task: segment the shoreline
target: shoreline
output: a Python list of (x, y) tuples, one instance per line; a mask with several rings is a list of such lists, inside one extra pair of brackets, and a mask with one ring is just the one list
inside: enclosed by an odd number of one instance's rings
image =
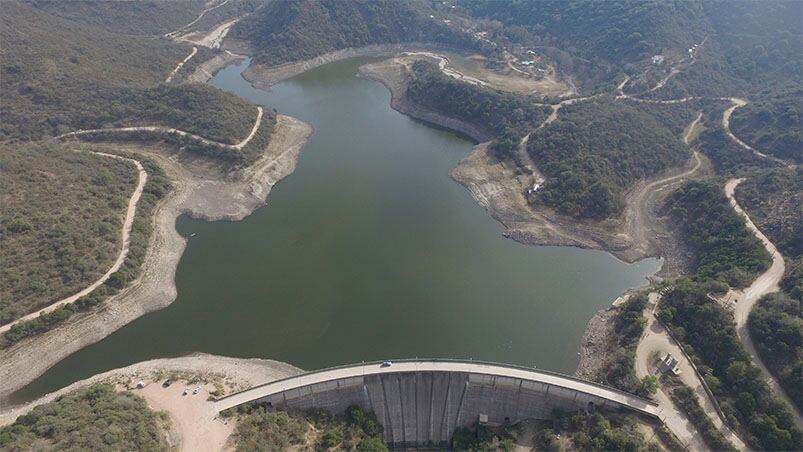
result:
[[(458, 50), (454, 48), (435, 43), (415, 42), (410, 43), (388, 44), (377, 44), (354, 48), (352, 47), (329, 52), (310, 59), (290, 62), (274, 66), (269, 66), (253, 63), (243, 72), (243, 77), (256, 88), (264, 90), (269, 90), (271, 86), (275, 84), (310, 70), (324, 65), (344, 60), (361, 57), (389, 57), (402, 52), (427, 51), (437, 51)], [(248, 47), (241, 43), (227, 40), (222, 47), (237, 53), (245, 51)]]
[(168, 306), (176, 299), (175, 272), (188, 240), (175, 230), (176, 219), (183, 214), (207, 220), (241, 220), (266, 203), (268, 194), (274, 185), (294, 171), (300, 153), (312, 131), (312, 127), (297, 119), (279, 114), (271, 140), (262, 157), (252, 165), (234, 174), (228, 181), (215, 174), (197, 174), (156, 148), (135, 147), (126, 150), (142, 153), (155, 160), (169, 176), (174, 187), (156, 208), (152, 221), (154, 229), (140, 276), (119, 293), (105, 301), (100, 307), (45, 333), (23, 340), (0, 352), (0, 380), (4, 383), (0, 389), (0, 400), (33, 381), (54, 365), (69, 355), (104, 338), (142, 315)]
[[(641, 240), (632, 238), (636, 228), (647, 228), (651, 233), (660, 225), (633, 224), (632, 217), (638, 214), (638, 209), (650, 210), (660, 196), (653, 196), (682, 176), (693, 174), (701, 165), (696, 153), (692, 161), (692, 169), (674, 168), (638, 184), (627, 194), (628, 206), (619, 218), (607, 221), (600, 225), (568, 225), (574, 220), (533, 211), (522, 194), (532, 182), (532, 175), (521, 176), (497, 161), (488, 153), (487, 148), (493, 135), (471, 124), (423, 109), (404, 101), (404, 92), (407, 79), (400, 64), (390, 64), (386, 61), (361, 66), (357, 75), (381, 83), (391, 92), (391, 107), (401, 113), (438, 127), (443, 127), (470, 137), (476, 144), (469, 155), (462, 159), (450, 174), (451, 178), (465, 187), (480, 206), (506, 229), (508, 237), (526, 245), (543, 246), (571, 246), (608, 252), (618, 259), (630, 264), (652, 256), (662, 259), (661, 266), (656, 272), (648, 277), (648, 281), (660, 280), (669, 275), (682, 274), (686, 265), (683, 256), (676, 253), (671, 254), (672, 244), (669, 236), (653, 241), (645, 234), (640, 234)], [(612, 322), (618, 312), (618, 305), (640, 290), (649, 286), (649, 281), (642, 286), (630, 288), (608, 306), (596, 312), (587, 322), (578, 352), (580, 358), (574, 375), (594, 381), (601, 381), (601, 372), (606, 366), (606, 361), (597, 359), (600, 355), (613, 351), (615, 336)], [(663, 236), (666, 228), (661, 225), (659, 233)]]
[[(126, 392), (141, 397), (149, 408), (160, 415), (165, 415), (169, 421), (161, 431), (171, 450), (191, 451), (204, 450), (230, 450), (236, 423), (218, 416), (214, 408), (213, 397), (232, 393), (258, 385), (297, 375), (304, 371), (291, 365), (278, 361), (254, 358), (235, 358), (199, 353), (186, 356), (148, 360), (98, 374), (77, 382), (24, 404), (3, 408), (0, 412), (0, 428), (13, 423), (21, 416), (30, 413), (35, 407), (52, 402), (67, 394), (95, 384), (109, 384), (118, 392)], [(167, 378), (173, 380), (173, 384), (166, 387), (161, 384)], [(199, 394), (187, 392), (194, 386)]]
[[(662, 256), (661, 251), (652, 243), (638, 244), (625, 233), (626, 211), (619, 217), (595, 223), (563, 217), (545, 208), (538, 211), (531, 208), (522, 194), (531, 183), (532, 175), (517, 175), (514, 170), (494, 159), (487, 151), (488, 144), (494, 138), (492, 133), (473, 124), (424, 109), (404, 100), (406, 77), (396, 65), (379, 62), (361, 66), (358, 76), (382, 83), (391, 93), (391, 107), (399, 112), (429, 124), (448, 129), (471, 138), (476, 144), (469, 155), (462, 159), (450, 174), (451, 178), (465, 187), (476, 201), (497, 221), (505, 228), (510, 238), (523, 244), (541, 246), (569, 246), (604, 251), (627, 263), (633, 263), (645, 258)], [(652, 181), (660, 181), (668, 175), (662, 174), (639, 184), (628, 193), (628, 198)], [(674, 269), (677, 265), (668, 266), (665, 261), (656, 275), (665, 275), (670, 268)], [(668, 174), (681, 169), (671, 169)]]

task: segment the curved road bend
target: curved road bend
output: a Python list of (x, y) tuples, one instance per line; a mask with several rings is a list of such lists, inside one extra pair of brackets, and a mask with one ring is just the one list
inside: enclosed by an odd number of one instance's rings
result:
[(204, 9), (196, 19), (178, 29), (171, 32), (165, 34), (163, 37), (172, 38), (192, 26), (204, 17), (204, 15), (210, 11), (218, 8), (223, 6), (229, 2), (229, 0), (225, 0), (220, 3), (208, 8)]
[(112, 274), (120, 269), (128, 254), (130, 241), (130, 234), (137, 206), (145, 185), (148, 176), (141, 163), (136, 160), (102, 152), (91, 152), (96, 155), (132, 162), (136, 167), (138, 171), (138, 183), (129, 201), (122, 229), (120, 251), (113, 265), (97, 280), (79, 292), (66, 298), (55, 302), (45, 307), (0, 327), (0, 334), (4, 333), (9, 330), (12, 326), (20, 322), (33, 319), (44, 313), (60, 306), (74, 302), (80, 298), (89, 294), (102, 284), (107, 281)]
[[(678, 360), (680, 371), (679, 377), (683, 383), (691, 388), (704, 411), (717, 429), (740, 450), (748, 450), (747, 446), (741, 440), (724, 422), (698, 376), (685, 354), (660, 323), (656, 320), (654, 314), (661, 295), (653, 291), (649, 296), (649, 303), (642, 314), (648, 319), (644, 334), (638, 344), (635, 357), (635, 372), (640, 379), (653, 374), (650, 369), (654, 369), (652, 358), (657, 355), (660, 359), (664, 354), (669, 353)], [(674, 412), (676, 416), (667, 415), (666, 423), (668, 427), (688, 445), (691, 450), (708, 449), (696, 428), (680, 410), (676, 408), (670, 397), (660, 389), (654, 397), (665, 412)]]
[(663, 414), (655, 403), (625, 392), (593, 383), (554, 373), (518, 367), (470, 361), (448, 360), (406, 360), (393, 362), (391, 366), (383, 367), (378, 363), (365, 363), (322, 370), (269, 383), (221, 398), (214, 402), (215, 411), (218, 412), (275, 394), (294, 389), (333, 380), (371, 375), (416, 372), (457, 372), (501, 376), (525, 380), (534, 381), (593, 395), (614, 402), (651, 417), (663, 418)]
[(738, 337), (755, 362), (761, 370), (768, 383), (775, 392), (789, 404), (794, 415), (796, 424), (803, 429), (803, 418), (792, 401), (783, 390), (773, 375), (764, 364), (750, 336), (747, 323), (750, 312), (758, 300), (765, 295), (780, 290), (779, 283), (785, 271), (784, 258), (771, 241), (759, 230), (737, 202), (734, 195), (735, 189), (745, 179), (730, 179), (726, 184), (724, 190), (734, 210), (745, 219), (745, 224), (762, 243), (772, 257), (772, 263), (769, 269), (757, 277), (749, 287), (735, 293), (734, 315)]
[(260, 127), (263, 115), (263, 108), (257, 105), (257, 113), (256, 120), (248, 136), (236, 144), (228, 144), (208, 139), (192, 133), (177, 129), (163, 126), (137, 126), (113, 128), (86, 129), (74, 131), (57, 136), (56, 139), (60, 139), (102, 133), (131, 132), (155, 132), (160, 133), (173, 134), (193, 139), (205, 144), (232, 150), (240, 150), (249, 143)]

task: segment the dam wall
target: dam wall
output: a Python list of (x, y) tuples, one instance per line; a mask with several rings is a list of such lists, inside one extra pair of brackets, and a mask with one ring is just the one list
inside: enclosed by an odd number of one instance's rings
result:
[[(563, 377), (567, 384), (555, 384), (555, 378), (549, 374), (553, 381), (494, 373), (480, 367), (473, 373), (470, 365), (453, 370), (438, 370), (414, 368), (365, 372), (366, 366), (356, 367), (354, 372), (337, 372), (330, 378), (313, 378), (293, 385), (293, 381), (303, 377), (293, 377), (264, 391), (255, 388), (248, 391), (258, 391), (238, 398), (239, 394), (216, 401), (216, 408), (223, 409), (243, 403), (253, 402), (266, 405), (272, 409), (303, 410), (314, 408), (323, 409), (333, 414), (342, 414), (350, 405), (356, 405), (367, 411), (373, 412), (384, 429), (384, 439), (393, 448), (448, 447), (455, 429), (474, 425), (481, 421), (493, 425), (530, 419), (550, 419), (555, 408), (566, 411), (589, 410), (617, 411), (624, 409), (656, 417), (651, 402), (607, 388), (600, 395), (570, 387), (572, 383), (596, 387), (591, 384)], [(610, 391), (624, 399), (613, 400)], [(524, 371), (538, 376), (543, 374), (529, 370)]]

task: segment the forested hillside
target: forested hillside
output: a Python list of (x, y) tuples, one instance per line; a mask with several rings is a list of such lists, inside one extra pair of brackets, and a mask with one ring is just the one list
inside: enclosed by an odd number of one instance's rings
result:
[(801, 318), (801, 300), (793, 298), (782, 292), (777, 292), (764, 297), (756, 306), (751, 313), (749, 319), (750, 337), (755, 338), (755, 342), (762, 359), (777, 377), (781, 385), (791, 400), (797, 404), (797, 410), (803, 409), (803, 318)]
[(740, 423), (748, 434), (744, 436), (751, 448), (767, 450), (800, 450), (803, 445), (803, 434), (794, 424), (791, 408), (776, 396), (768, 386), (760, 370), (754, 365), (750, 356), (741, 345), (736, 333), (732, 314), (707, 296), (710, 286), (704, 283), (697, 283), (687, 280), (680, 280), (663, 297), (662, 306), (658, 314), (662, 321), (670, 327), (674, 334), (685, 346), (686, 350), (708, 367), (711, 373), (705, 380), (719, 401), (726, 418), (732, 423)]
[(458, 6), (472, 16), (497, 20), (506, 25), (519, 27), (520, 41), (543, 45), (551, 45), (568, 50), (588, 59), (602, 59), (621, 64), (642, 59), (667, 49), (684, 49), (705, 36), (705, 24), (700, 3), (695, 1), (640, 0), (622, 1), (564, 0), (543, 0), (539, 1), (519, 0), (502, 1), (488, 0), (457, 0)]
[(752, 220), (787, 258), (798, 258), (803, 256), (803, 201), (803, 169), (799, 168), (779, 168), (762, 172), (746, 179), (736, 188), (735, 195), (739, 203), (745, 210)]
[(731, 127), (734, 134), (747, 143), (762, 152), (799, 163), (803, 163), (803, 84), (798, 87), (775, 91), (764, 91), (757, 96), (755, 101), (735, 110), (731, 119)]
[(3, 114), (0, 120), (0, 139), (35, 140), (79, 129), (139, 125), (160, 125), (178, 128), (226, 143), (236, 143), (248, 135), (256, 118), (256, 108), (242, 99), (204, 84), (184, 85), (159, 85), (173, 68), (189, 53), (189, 47), (162, 40), (116, 35), (87, 25), (56, 17), (21, 3), (7, 1), (0, 19), (3, 44), (0, 48), (0, 69), (3, 80), (3, 94), (0, 99)]
[(255, 61), (260, 64), (273, 65), (312, 58), (325, 53), (350, 47), (357, 47), (375, 44), (387, 44), (411, 42), (434, 42), (450, 46), (465, 48), (474, 45), (470, 36), (451, 29), (438, 19), (429, 17), (435, 13), (422, 0), (287, 0), (270, 2), (239, 22), (230, 32), (229, 37), (245, 40), (253, 49)]
[(193, 21), (205, 8), (206, 0), (176, 0), (168, 1), (146, 0), (116, 2), (89, 0), (73, 0), (69, 1), (51, 0), (27, 0), (31, 5), (57, 16), (77, 22), (89, 24), (109, 32), (132, 35), (149, 36), (161, 35), (179, 28)]
[(696, 257), (695, 274), (701, 278), (718, 280), (734, 287), (743, 287), (749, 284), (758, 274), (770, 265), (770, 256), (759, 241), (746, 227), (743, 220), (732, 208), (722, 189), (711, 181), (694, 181), (687, 183), (671, 195), (666, 204), (667, 211), (680, 230), (686, 243), (693, 251)]
[(128, 392), (117, 393), (111, 385), (103, 384), (80, 389), (59, 398), (52, 402), (36, 407), (27, 414), (20, 416), (13, 424), (0, 428), (0, 449), (11, 451), (85, 450), (132, 451), (147, 451), (168, 450), (165, 420), (157, 413), (153, 412), (142, 398)]
[(623, 206), (623, 192), (636, 181), (650, 176), (670, 167), (682, 166), (691, 155), (675, 133), (657, 120), (643, 108), (604, 99), (568, 105), (562, 108), (557, 120), (532, 134), (528, 143), (528, 152), (547, 179), (539, 199), (568, 215), (591, 218), (605, 218), (619, 213)]
[(801, 306), (803, 299), (803, 211), (800, 207), (803, 203), (803, 168), (778, 168), (749, 177), (737, 187), (735, 195), (738, 201), (754, 222), (776, 246), (786, 259), (786, 270), (781, 285), (782, 291), (765, 296), (754, 308), (750, 315), (748, 324), (751, 336), (766, 365), (771, 369), (790, 398), (798, 404), (798, 409), (803, 408), (803, 320)]
[(522, 137), (544, 120), (550, 111), (549, 107), (538, 105), (532, 98), (499, 91), (462, 82), (443, 74), (434, 63), (422, 60), (412, 64), (413, 78), (410, 82), (406, 94), (407, 98), (417, 104), (451, 117), (455, 117), (473, 124), (482, 129), (490, 130), (497, 136), (492, 147), (500, 159), (515, 158), (515, 152)]
[(137, 182), (137, 170), (132, 164), (116, 159), (94, 155), (87, 152), (72, 152), (56, 146), (26, 144), (17, 146), (0, 145), (0, 229), (0, 259), (3, 263), (0, 273), (0, 324), (4, 324), (61, 298), (76, 292), (98, 278), (109, 268), (119, 252), (122, 223), (127, 204)]

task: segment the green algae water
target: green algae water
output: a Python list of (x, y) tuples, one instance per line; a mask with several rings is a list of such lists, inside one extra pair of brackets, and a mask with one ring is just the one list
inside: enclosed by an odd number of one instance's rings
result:
[(430, 127), (390, 109), (390, 94), (381, 84), (355, 77), (360, 61), (353, 60), (320, 67), (275, 86), (270, 92), (253, 89), (240, 75), (247, 62), (226, 67), (209, 83), (307, 122), (316, 129), (302, 153), (296, 172), (274, 187), (265, 206), (240, 222), (208, 222), (181, 217), (176, 224), (180, 233), (191, 237), (177, 272), (178, 298), (170, 307), (141, 317), (105, 339), (66, 358), (12, 398), (16, 401), (28, 400), (94, 374), (144, 360), (202, 352), (239, 357), (260, 357), (285, 361), (308, 370), (366, 360), (418, 357), (472, 358), (531, 366), (568, 373), (575, 371), (580, 340), (588, 319), (628, 288), (644, 284), (646, 276), (658, 270), (659, 261), (651, 259), (628, 265), (603, 252), (564, 247), (528, 247), (503, 237), (501, 228), (448, 174), (470, 150), (473, 144), (447, 131)]

